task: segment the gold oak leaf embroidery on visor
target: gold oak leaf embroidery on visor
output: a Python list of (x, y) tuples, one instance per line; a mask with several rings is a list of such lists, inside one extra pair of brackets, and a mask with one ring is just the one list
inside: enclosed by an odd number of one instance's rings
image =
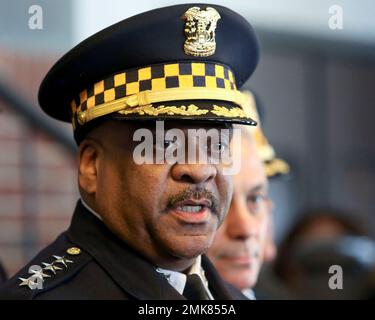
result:
[(194, 116), (207, 114), (209, 110), (201, 110), (195, 105), (190, 104), (188, 107), (184, 106), (163, 106), (153, 107), (152, 105), (136, 107), (134, 108), (123, 110), (117, 112), (123, 115), (133, 114), (136, 113), (142, 115), (146, 115), (157, 116), (162, 114), (173, 115)]
[(215, 105), (212, 107), (215, 109), (211, 110), (211, 112), (218, 116), (231, 117), (235, 117), (246, 118), (246, 113), (240, 108), (236, 108), (228, 109), (228, 108)]

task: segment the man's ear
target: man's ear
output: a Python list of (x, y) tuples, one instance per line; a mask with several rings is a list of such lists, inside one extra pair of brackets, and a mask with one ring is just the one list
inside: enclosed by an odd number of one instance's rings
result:
[(78, 162), (79, 166), (78, 179), (80, 188), (84, 190), (87, 194), (91, 194), (91, 195), (96, 193), (98, 172), (99, 164), (99, 157), (101, 150), (99, 142), (91, 138), (88, 138), (83, 140), (79, 146), (78, 151)]

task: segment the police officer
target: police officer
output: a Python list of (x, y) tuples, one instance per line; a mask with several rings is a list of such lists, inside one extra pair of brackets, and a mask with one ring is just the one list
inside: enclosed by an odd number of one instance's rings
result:
[(257, 282), (259, 273), (264, 262), (272, 260), (276, 253), (276, 247), (273, 240), (272, 213), (273, 204), (268, 196), (268, 179), (273, 179), (278, 176), (289, 174), (289, 166), (284, 160), (277, 158), (274, 150), (261, 130), (257, 109), (258, 105), (252, 93), (247, 91), (248, 103), (244, 105), (248, 111), (259, 124), (255, 127), (242, 127), (243, 132), (241, 145), (234, 146), (234, 157), (240, 158), (241, 168), (234, 178), (234, 190), (229, 211), (222, 225), (216, 233), (213, 244), (208, 251), (209, 257), (223, 278), (240, 290), (250, 299), (256, 298), (253, 288)]
[[(244, 299), (239, 291), (223, 282), (204, 253), (209, 246), (228, 209), (232, 191), (232, 178), (224, 173), (224, 163), (193, 163), (176, 162), (138, 163), (135, 158), (139, 128), (151, 133), (153, 151), (165, 151), (176, 141), (164, 139), (161, 144), (155, 141), (156, 121), (164, 121), (165, 128), (178, 128), (185, 138), (189, 129), (230, 129), (233, 123), (252, 125), (256, 123), (243, 111), (244, 95), (237, 89), (252, 75), (258, 60), (258, 45), (252, 28), (244, 18), (224, 7), (186, 4), (157, 9), (124, 20), (90, 37), (71, 50), (54, 65), (41, 84), (38, 98), (42, 109), (53, 118), (72, 123), (78, 147), (78, 179), (80, 194), (70, 227), (1, 288), (0, 298), (39, 299)], [(200, 152), (205, 152), (198, 142), (194, 147)]]

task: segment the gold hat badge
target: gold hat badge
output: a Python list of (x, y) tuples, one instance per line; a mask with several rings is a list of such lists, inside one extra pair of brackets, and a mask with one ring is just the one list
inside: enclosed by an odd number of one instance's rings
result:
[(182, 18), (186, 21), (184, 31), (187, 39), (185, 40), (184, 49), (185, 54), (195, 56), (206, 57), (214, 54), (216, 49), (215, 33), (217, 22), (221, 17), (217, 10), (211, 7), (207, 7), (206, 10), (202, 10), (198, 7), (192, 7), (185, 12)]

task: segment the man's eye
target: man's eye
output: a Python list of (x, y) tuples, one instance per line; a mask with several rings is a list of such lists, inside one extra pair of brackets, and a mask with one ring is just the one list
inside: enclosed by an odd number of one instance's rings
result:
[(250, 202), (258, 204), (262, 202), (265, 198), (265, 196), (263, 195), (252, 195), (248, 197), (248, 201), (250, 201)]
[(254, 195), (249, 195), (247, 199), (248, 207), (251, 213), (257, 214), (258, 213), (262, 210), (260, 209), (263, 208), (265, 203), (267, 199), (267, 196), (265, 195), (260, 194), (256, 194)]

